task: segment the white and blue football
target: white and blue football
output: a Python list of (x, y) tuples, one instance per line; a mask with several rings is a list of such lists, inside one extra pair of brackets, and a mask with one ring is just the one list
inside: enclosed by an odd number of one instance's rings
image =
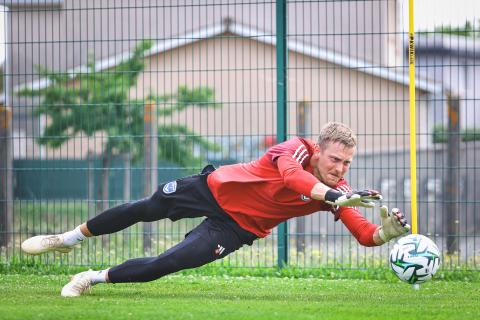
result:
[(390, 253), (389, 258), (390, 267), (400, 280), (413, 284), (417, 284), (425, 282), (431, 279), (438, 269), (440, 264), (440, 253), (438, 248), (434, 242), (425, 236), (417, 234), (412, 234), (401, 238), (395, 243)]

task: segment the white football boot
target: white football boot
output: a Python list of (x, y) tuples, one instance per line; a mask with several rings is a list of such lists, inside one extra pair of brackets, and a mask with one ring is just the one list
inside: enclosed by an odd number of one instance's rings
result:
[(57, 251), (63, 253), (67, 253), (71, 251), (74, 246), (68, 246), (64, 244), (63, 236), (61, 235), (45, 235), (35, 236), (28, 239), (24, 241), (21, 245), (22, 250), (26, 253), (33, 255), (36, 255), (50, 251)]
[(90, 270), (83, 272), (77, 274), (72, 277), (69, 283), (68, 283), (63, 287), (61, 292), (61, 296), (66, 297), (78, 297), (86, 291), (90, 289), (93, 284), (89, 273), (92, 271), (91, 268)]

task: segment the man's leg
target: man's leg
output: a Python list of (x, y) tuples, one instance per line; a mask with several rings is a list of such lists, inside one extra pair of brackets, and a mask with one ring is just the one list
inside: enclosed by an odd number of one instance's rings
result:
[(138, 222), (148, 222), (168, 218), (174, 221), (184, 218), (200, 217), (211, 211), (213, 199), (206, 183), (206, 176), (197, 175), (187, 177), (161, 185), (151, 197), (130, 203), (123, 204), (106, 210), (90, 220), (74, 229), (63, 234), (35, 236), (26, 240), (22, 243), (23, 251), (30, 254), (39, 254), (50, 251), (68, 252), (76, 245), (80, 243), (87, 237), (113, 233), (126, 228)]
[(244, 244), (230, 226), (220, 219), (214, 218), (208, 218), (190, 232), (183, 241), (156, 257), (132, 259), (102, 272), (106, 272), (104, 281), (95, 280), (93, 277), (98, 276), (94, 271), (89, 271), (78, 274), (66, 285), (62, 291), (62, 296), (79, 296), (90, 286), (100, 282), (124, 283), (127, 282), (145, 282), (155, 280), (166, 275), (182, 270), (201, 266), (213, 261), (224, 257), (240, 248)]
[(216, 203), (208, 188), (206, 181), (206, 175), (194, 175), (166, 183), (161, 185), (151, 197), (125, 204), (106, 210), (73, 230), (61, 234), (36, 236), (25, 240), (22, 244), (23, 251), (30, 254), (39, 254), (50, 251), (69, 252), (75, 245), (80, 243), (87, 237), (113, 233), (124, 229), (140, 221), (147, 222), (168, 218), (173, 221), (185, 218), (201, 217), (215, 209)]
[(53, 235), (41, 235), (30, 238), (24, 241), (21, 246), (23, 251), (29, 254), (35, 255), (50, 251), (56, 251), (64, 253), (71, 251), (74, 246), (81, 243), (85, 239), (89, 237), (113, 233), (121, 230), (141, 221), (145, 222), (158, 220), (166, 217), (167, 212), (169, 208), (169, 199), (164, 199), (157, 196), (158, 191), (151, 197), (130, 203), (124, 204), (108, 209), (74, 229), (61, 234)]

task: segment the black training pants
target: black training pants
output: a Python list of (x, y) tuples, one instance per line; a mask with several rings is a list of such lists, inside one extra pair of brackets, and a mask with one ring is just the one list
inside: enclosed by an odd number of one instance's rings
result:
[(107, 210), (87, 222), (87, 227), (92, 234), (96, 235), (109, 234), (126, 228), (138, 222), (148, 222), (167, 218), (174, 221), (184, 218), (207, 217), (203, 222), (188, 233), (183, 241), (156, 257), (132, 259), (110, 269), (108, 275), (110, 281), (114, 283), (129, 282), (142, 282), (155, 280), (163, 276), (180, 270), (197, 267), (222, 258), (246, 244), (250, 245), (258, 237), (250, 232), (243, 229), (219, 207), (208, 187), (206, 180), (209, 172), (187, 177), (161, 185), (151, 197), (131, 203), (121, 205)]

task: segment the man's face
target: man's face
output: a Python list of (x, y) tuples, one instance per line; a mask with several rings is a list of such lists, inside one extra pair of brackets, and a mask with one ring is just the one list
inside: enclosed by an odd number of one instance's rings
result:
[(350, 166), (355, 152), (355, 147), (347, 147), (341, 143), (335, 142), (337, 143), (327, 143), (323, 150), (318, 147), (311, 159), (310, 163), (313, 169), (314, 176), (329, 187), (335, 187), (339, 180), (344, 177)]

